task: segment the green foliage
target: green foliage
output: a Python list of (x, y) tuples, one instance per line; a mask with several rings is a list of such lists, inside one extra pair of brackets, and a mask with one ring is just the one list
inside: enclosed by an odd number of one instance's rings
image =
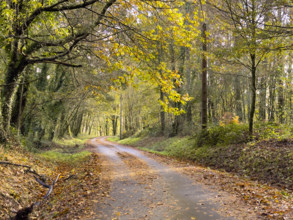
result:
[(161, 128), (157, 125), (159, 124), (156, 124), (151, 127), (146, 128), (142, 130), (135, 134), (135, 136), (140, 137), (145, 137), (149, 136), (150, 137), (154, 137), (162, 135), (161, 130)]
[(41, 157), (54, 162), (60, 162), (71, 163), (75, 163), (85, 159), (85, 158), (91, 154), (90, 152), (86, 151), (84, 151), (76, 153), (62, 153), (57, 150), (50, 150), (52, 151), (48, 151), (37, 154)]
[(173, 137), (175, 138), (170, 138), (165, 140), (162, 144), (163, 145), (157, 144), (158, 145), (162, 147), (160, 148), (165, 150), (163, 151), (166, 151), (168, 155), (180, 158), (180, 159), (184, 159), (184, 158), (188, 159), (192, 159), (193, 158), (195, 154), (194, 143), (194, 139), (193, 139), (189, 137)]
[(114, 137), (108, 137), (107, 140), (110, 141), (115, 142), (119, 142), (120, 138), (116, 136), (112, 136)]
[(57, 142), (55, 143), (65, 146), (84, 145), (82, 144), (84, 144), (86, 140), (93, 138), (93, 136), (82, 134), (84, 135), (79, 135), (78, 137), (74, 138), (67, 138), (57, 139), (53, 142)]
[(123, 140), (124, 139), (132, 136), (135, 134), (135, 130), (127, 130), (129, 131), (124, 131), (122, 135)]
[(274, 139), (281, 140), (293, 138), (293, 127), (288, 126), (290, 125), (269, 122), (263, 123), (260, 122), (255, 125), (255, 127), (256, 139), (260, 140), (267, 139)]
[(141, 138), (139, 137), (128, 137), (130, 138), (123, 139), (119, 141), (118, 142), (118, 143), (128, 145), (132, 145), (137, 142), (141, 140)]
[(221, 126), (215, 126), (211, 127), (206, 131), (208, 132), (201, 132), (197, 134), (196, 135), (196, 146), (210, 145), (214, 146), (215, 145), (224, 145), (242, 143), (246, 142), (248, 139), (248, 126), (245, 124), (227, 124), (229, 125)]

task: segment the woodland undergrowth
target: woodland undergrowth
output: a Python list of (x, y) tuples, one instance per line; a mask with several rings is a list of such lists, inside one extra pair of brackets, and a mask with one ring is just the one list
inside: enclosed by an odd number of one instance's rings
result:
[[(16, 212), (23, 208), (28, 207), (34, 202), (42, 201), (41, 205), (35, 207), (30, 217), (32, 219), (50, 219), (55, 218), (62, 219), (75, 218), (77, 219), (94, 214), (94, 210), (92, 206), (100, 200), (100, 198), (104, 197), (108, 187), (107, 182), (101, 180), (101, 165), (100, 160), (97, 154), (84, 151), (81, 146), (73, 145), (61, 146), (63, 145), (53, 144), (53, 149), (37, 150), (33, 152), (24, 149), (24, 147), (17, 144), (13, 144), (13, 148), (0, 147), (0, 161), (5, 161), (10, 163), (23, 165), (31, 167), (31, 172), (27, 172), (28, 168), (16, 166), (0, 164), (0, 219), (8, 219), (15, 216)], [(55, 179), (57, 175), (61, 175), (58, 180), (51, 195), (45, 201), (43, 198), (48, 189), (41, 186), (35, 179), (37, 173), (47, 184), (51, 184)]]

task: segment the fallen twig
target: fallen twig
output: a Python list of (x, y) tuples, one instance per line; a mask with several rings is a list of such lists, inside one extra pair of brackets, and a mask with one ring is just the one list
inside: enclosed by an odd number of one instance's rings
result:
[(54, 181), (53, 181), (51, 185), (49, 185), (45, 183), (37, 177), (35, 175), (34, 177), (38, 183), (42, 185), (43, 187), (48, 188), (48, 190), (46, 194), (41, 201), (36, 202), (31, 205), (32, 206), (26, 207), (22, 209), (17, 212), (15, 217), (11, 219), (16, 220), (25, 220), (29, 219), (28, 217), (30, 213), (32, 213), (34, 207), (39, 206), (47, 199), (52, 192), (54, 188), (54, 186), (58, 180), (60, 176), (60, 174), (59, 173)]
[(0, 161), (0, 164), (9, 165), (17, 166), (20, 167), (24, 167), (30, 169), (31, 169), (31, 167), (27, 165), (25, 165), (17, 164), (6, 161)]
[(32, 170), (32, 167), (27, 165), (17, 164), (6, 161), (0, 161), (0, 166), (1, 164), (6, 165), (10, 165), (14, 166), (28, 168), (24, 171), (27, 173), (31, 173), (38, 176), (40, 178), (44, 181), (44, 177), (36, 172), (35, 170)]
[(66, 181), (74, 177), (77, 177), (75, 176), (77, 175), (73, 174), (69, 176), (62, 181)]
[(58, 180), (60, 176), (60, 174), (58, 174), (58, 175), (51, 185), (48, 185), (39, 179), (35, 176), (34, 176), (37, 182), (43, 186), (43, 187), (48, 188), (48, 190), (45, 196), (44, 196), (42, 201), (40, 202), (36, 202), (34, 206), (38, 206), (41, 205), (42, 202), (46, 200), (51, 193), (52, 193), (54, 186)]

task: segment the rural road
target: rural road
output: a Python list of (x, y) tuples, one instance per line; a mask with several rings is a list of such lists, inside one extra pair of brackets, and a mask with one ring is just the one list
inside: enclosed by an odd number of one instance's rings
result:
[(97, 138), (91, 140), (91, 144), (95, 146), (96, 151), (104, 157), (107, 161), (107, 169), (112, 171), (109, 172), (111, 183), (109, 196), (101, 203), (99, 203), (95, 211), (96, 215), (94, 219), (152, 219), (156, 220), (165, 219), (171, 219), (188, 220), (193, 219), (200, 220), (237, 219), (237, 217), (232, 217), (222, 216), (219, 211), (221, 208), (219, 203), (215, 202), (214, 198), (216, 198), (218, 194), (212, 191), (200, 184), (196, 183), (190, 178), (159, 162), (147, 156), (142, 152), (133, 148), (124, 146), (107, 141), (106, 138)]

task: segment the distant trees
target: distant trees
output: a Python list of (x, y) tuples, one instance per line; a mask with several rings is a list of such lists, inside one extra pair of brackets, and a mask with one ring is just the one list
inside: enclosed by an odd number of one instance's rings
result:
[[(235, 41), (231, 46), (232, 53), (228, 55), (232, 62), (233, 63), (242, 65), (250, 71), (250, 81), (251, 98), (249, 110), (249, 131), (252, 136), (253, 130), (254, 118), (256, 109), (257, 89), (258, 91), (257, 85), (259, 77), (258, 74), (258, 66), (268, 57), (272, 51), (283, 48), (284, 41), (279, 38), (289, 36), (287, 31), (282, 29), (289, 23), (281, 19), (284, 16), (278, 16), (279, 13), (284, 13), (282, 8), (286, 7), (283, 2), (267, 0), (258, 1), (254, 0), (244, 1), (236, 0), (230, 1), (222, 0), (220, 1), (211, 1), (210, 4), (215, 8), (221, 16), (219, 21), (224, 22), (229, 31), (232, 31)], [(265, 118), (264, 106), (263, 105), (260, 114), (261, 118)], [(262, 92), (262, 104), (265, 105), (265, 101), (266, 93)], [(283, 106), (281, 97), (280, 97), (281, 106)], [(261, 86), (265, 86), (263, 82)]]
[[(292, 45), (292, 26), (291, 22), (292, 6), (289, 2), (265, 0), (259, 1), (240, 1), (212, 0), (202, 4), (206, 11), (206, 21), (209, 25), (209, 29), (203, 32), (200, 39), (198, 34), (184, 43), (188, 46), (183, 49), (176, 46), (171, 50), (164, 50), (164, 62), (169, 64), (170, 68), (175, 65), (174, 71), (182, 75), (181, 91), (186, 91), (195, 99), (182, 108), (186, 111), (187, 122), (179, 119), (180, 128), (178, 133), (185, 134), (201, 125), (216, 124), (228, 117), (233, 117), (244, 123), (248, 123), (250, 135), (252, 136), (255, 120), (290, 123), (292, 119), (291, 114), (285, 112), (292, 112), (292, 54), (287, 51)], [(162, 117), (168, 133), (174, 134), (174, 124), (176, 116), (169, 116), (167, 112), (164, 117), (160, 116), (162, 125)], [(207, 79), (208, 94), (206, 98), (199, 85), (205, 85), (205, 78), (202, 78), (202, 71), (208, 68)], [(192, 4), (191, 9), (199, 14), (199, 5)], [(207, 44), (203, 49), (204, 35), (207, 35)], [(197, 33), (202, 30), (197, 25)], [(189, 12), (184, 18), (188, 21)], [(162, 55), (158, 60), (162, 63)], [(180, 12), (184, 11), (182, 5)], [(171, 60), (175, 53), (175, 59)], [(208, 56), (206, 62), (204, 56)], [(200, 52), (206, 50), (205, 54)], [(200, 101), (202, 97), (205, 102)]]
[[(287, 50), (292, 47), (292, 5), (290, 1), (254, 0), (214, 0), (194, 2), (178, 1), (174, 2), (158, 1), (124, 1), (112, 0), (101, 2), (96, 0), (82, 1), (63, 1), (59, 0), (38, 2), (14, 1), (0, 2), (0, 25), (1, 107), (1, 140), (5, 141), (13, 126), (18, 133), (38, 139), (51, 139), (68, 135), (77, 135), (81, 132), (105, 135), (116, 134), (119, 124), (126, 135), (131, 134), (149, 127), (159, 127), (160, 134), (169, 135), (187, 134), (217, 124), (228, 115), (244, 123), (248, 122), (251, 137), (255, 120), (288, 123), (292, 123), (292, 53)], [(122, 110), (120, 106), (119, 90), (122, 94)], [(132, 84), (135, 88), (126, 88)]]

